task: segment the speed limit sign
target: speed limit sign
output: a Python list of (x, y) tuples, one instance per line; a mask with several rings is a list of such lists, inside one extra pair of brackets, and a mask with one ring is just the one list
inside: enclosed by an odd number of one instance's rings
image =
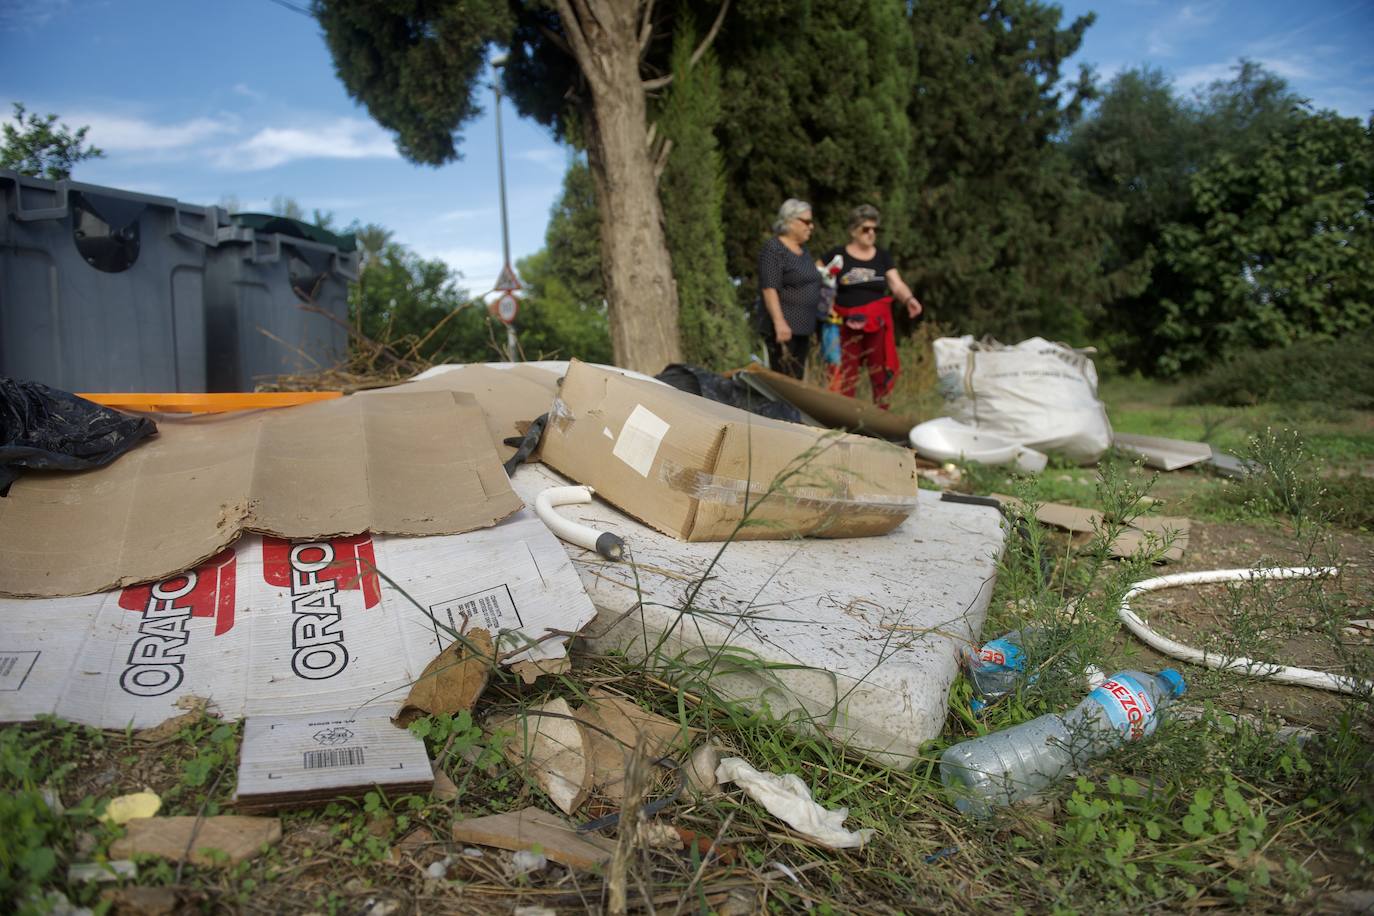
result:
[(506, 324), (514, 323), (518, 310), (518, 300), (512, 292), (506, 290), (494, 303), (493, 310), (497, 317)]

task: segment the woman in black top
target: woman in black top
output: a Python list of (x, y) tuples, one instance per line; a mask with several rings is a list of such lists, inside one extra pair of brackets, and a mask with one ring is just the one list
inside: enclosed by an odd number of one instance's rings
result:
[(841, 331), (840, 393), (854, 397), (861, 367), (867, 366), (874, 402), (884, 409), (900, 368), (892, 312), (894, 303), (905, 307), (909, 316), (914, 319), (923, 311), (922, 305), (899, 275), (889, 252), (876, 246), (880, 211), (869, 205), (861, 205), (851, 212), (849, 222), (850, 242), (825, 254), (826, 263), (839, 254), (844, 260), (838, 277), (834, 310), (844, 321)]
[(771, 368), (799, 379), (803, 377), (810, 339), (816, 328), (822, 278), (806, 245), (812, 233), (813, 221), (810, 204), (796, 199), (788, 199), (781, 207), (773, 228), (777, 235), (766, 242), (759, 255), (759, 284), (763, 308), (760, 321)]

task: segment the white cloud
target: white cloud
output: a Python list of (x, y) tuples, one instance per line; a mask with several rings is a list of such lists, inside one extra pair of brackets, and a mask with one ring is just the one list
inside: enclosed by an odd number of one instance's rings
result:
[(70, 5), (70, 0), (0, 0), (0, 30), (12, 30), (16, 31), (40, 28), (57, 16), (67, 11)]
[(235, 120), (230, 118), (217, 119), (201, 117), (177, 123), (159, 124), (141, 118), (99, 114), (86, 114), (78, 112), (62, 119), (65, 123), (90, 126), (87, 140), (109, 153), (122, 153), (169, 152), (199, 145), (220, 136), (236, 133), (238, 128)]
[(561, 175), (566, 170), (567, 152), (557, 147), (539, 147), (520, 151), (514, 154), (515, 159), (536, 165)]
[(1232, 77), (1235, 64), (1234, 60), (1191, 67), (1177, 73), (1175, 77), (1175, 84), (1178, 90), (1185, 93), (1197, 89), (1203, 88), (1218, 80), (1224, 80)]
[(338, 118), (311, 128), (264, 128), (245, 141), (219, 151), (213, 157), (218, 166), (233, 170), (253, 170), (273, 168), (295, 160), (322, 159), (399, 158), (393, 140), (375, 122), (354, 118)]
[(424, 258), (442, 260), (461, 274), (460, 285), (466, 288), (470, 293), (479, 295), (491, 289), (502, 267), (502, 253), (499, 247), (491, 248), (479, 246), (457, 246), (439, 247), (418, 244), (411, 246)]
[(255, 101), (262, 101), (266, 96), (262, 93), (254, 90), (245, 83), (239, 82), (231, 87), (232, 92)]
[(499, 215), (499, 207), (479, 207), (477, 208), (463, 208), (447, 211), (438, 215), (436, 219), (447, 222), (463, 221), (475, 219), (486, 219), (493, 218)]
[(1147, 34), (1147, 51), (1152, 56), (1171, 56), (1174, 52), (1174, 42), (1179, 39), (1185, 39), (1206, 28), (1217, 18), (1220, 4), (1218, 0), (1209, 0), (1209, 2), (1185, 5), (1178, 10), (1153, 29)]

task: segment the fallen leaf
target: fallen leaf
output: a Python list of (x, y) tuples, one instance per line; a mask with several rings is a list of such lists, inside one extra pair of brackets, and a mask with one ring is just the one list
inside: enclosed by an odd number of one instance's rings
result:
[(109, 823), (122, 824), (136, 818), (152, 818), (161, 807), (161, 798), (151, 791), (146, 791), (120, 796), (111, 800), (102, 819)]
[(151, 743), (161, 742), (174, 736), (185, 727), (198, 723), (207, 713), (209, 700), (195, 695), (187, 695), (177, 699), (175, 706), (187, 710), (187, 712), (168, 718), (158, 725), (138, 731), (135, 737), (141, 741)]
[(141, 854), (154, 855), (179, 860), (190, 850), (187, 860), (196, 865), (214, 865), (222, 860), (210, 850), (224, 852), (226, 864), (235, 864), (257, 855), (262, 846), (275, 843), (281, 839), (281, 824), (279, 818), (224, 815), (202, 819), (191, 816), (133, 819), (127, 823), (127, 835), (111, 844), (110, 857), (127, 858)]
[(589, 726), (584, 732), (589, 742), (593, 773), (593, 784), (598, 791), (613, 802), (624, 798), (624, 782), (629, 753), (642, 742), (644, 751), (651, 759), (663, 755), (679, 743), (683, 732), (677, 723), (643, 709), (631, 701), (600, 689), (589, 691), (589, 701), (576, 710), (574, 715)]
[(514, 731), (514, 737), (504, 745), (503, 752), (515, 765), (527, 765), (533, 770), (536, 780), (553, 802), (565, 813), (573, 814), (591, 792), (592, 770), (586, 734), (564, 699), (559, 698), (497, 724), (497, 729)]
[(442, 713), (453, 714), (471, 708), (485, 688), (495, 657), (492, 640), (487, 630), (476, 628), (463, 633), (464, 641), (456, 640), (430, 662), (414, 684), (394, 721), (399, 727), (425, 715)]
[(459, 791), (456, 785), (448, 775), (436, 765), (434, 771), (434, 783), (431, 793), (431, 797), (443, 801), (450, 801), (459, 798)]
[(566, 656), (556, 658), (523, 660), (510, 665), (510, 670), (521, 677), (524, 684), (533, 685), (540, 676), (564, 674), (571, 670), (571, 660)]
[(177, 910), (179, 903), (178, 895), (175, 889), (168, 887), (148, 887), (132, 886), (115, 889), (110, 889), (102, 892), (101, 899), (110, 902), (112, 916), (169, 916)]

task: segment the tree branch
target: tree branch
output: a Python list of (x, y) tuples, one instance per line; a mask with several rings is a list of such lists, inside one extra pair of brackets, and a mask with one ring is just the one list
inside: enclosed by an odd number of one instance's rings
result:
[(654, 6), (654, 0), (645, 0), (644, 10), (641, 22), (639, 41), (639, 53), (642, 60), (646, 53), (652, 37), (652, 21)]
[(546, 26), (541, 24), (539, 28), (540, 33), (549, 41), (565, 53), (574, 58), (576, 57), (572, 48), (564, 37)]
[(589, 46), (580, 21), (575, 13), (569, 0), (555, 0), (555, 6), (562, 22), (567, 39), (573, 50), (573, 56), (585, 74), (590, 77), (590, 70), (594, 59), (590, 52)]
[(695, 66), (714, 41), (721, 28), (730, 4), (730, 0), (723, 0), (717, 16), (706, 36), (690, 58), (689, 67)]
[(657, 185), (667, 165), (669, 156), (673, 147), (673, 142), (672, 138), (665, 138), (659, 150), (654, 162), (653, 169), (655, 184)]
[[(715, 20), (706, 36), (694, 51), (688, 63), (688, 72), (696, 65), (712, 44), (720, 31), (730, 4), (730, 0), (723, 0)], [(674, 74), (669, 74), (664, 76), (642, 81), (641, 86), (644, 91), (651, 91), (668, 86), (673, 82)]]

